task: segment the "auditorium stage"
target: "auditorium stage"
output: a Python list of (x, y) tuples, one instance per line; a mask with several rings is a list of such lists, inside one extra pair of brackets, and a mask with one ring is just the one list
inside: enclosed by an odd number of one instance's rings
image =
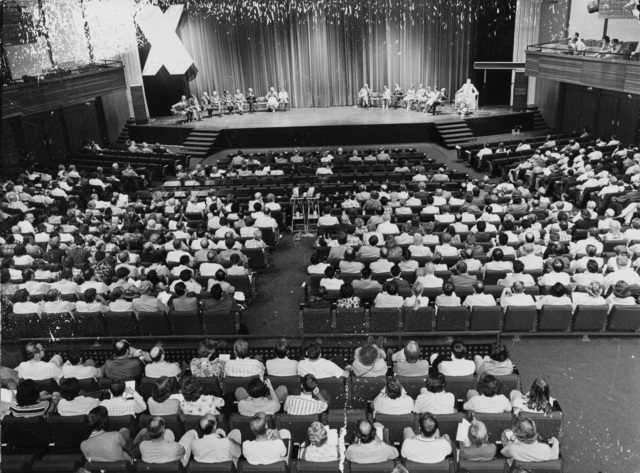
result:
[(453, 123), (466, 124), (475, 137), (509, 133), (514, 125), (519, 125), (526, 131), (533, 129), (533, 111), (515, 112), (507, 107), (485, 107), (463, 119), (456, 113), (452, 104), (448, 104), (436, 115), (408, 111), (404, 109), (359, 108), (355, 107), (299, 108), (275, 112), (260, 111), (250, 114), (205, 118), (201, 121), (179, 124), (175, 116), (154, 118), (149, 123), (141, 125), (129, 125), (130, 137), (136, 141), (159, 142), (170, 145), (182, 145), (193, 131), (218, 132), (215, 148), (308, 146), (385, 144), (439, 141), (438, 126)]

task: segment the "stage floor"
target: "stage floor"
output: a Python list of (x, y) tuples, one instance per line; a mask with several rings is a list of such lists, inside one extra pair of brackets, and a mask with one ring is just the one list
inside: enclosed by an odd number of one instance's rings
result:
[[(201, 121), (185, 123), (178, 126), (187, 128), (205, 128), (228, 129), (257, 128), (281, 128), (285, 127), (334, 126), (389, 125), (450, 122), (460, 120), (460, 116), (456, 114), (453, 105), (448, 104), (436, 115), (413, 112), (408, 112), (404, 109), (392, 109), (384, 110), (378, 107), (364, 109), (357, 107), (293, 108), (284, 112), (280, 111), (276, 112), (259, 111), (252, 114), (236, 115), (206, 118)], [(484, 107), (475, 115), (468, 115), (466, 119), (485, 118), (514, 114), (523, 112), (514, 112), (508, 107)], [(175, 116), (157, 117), (144, 126), (165, 126), (174, 127), (179, 125)]]

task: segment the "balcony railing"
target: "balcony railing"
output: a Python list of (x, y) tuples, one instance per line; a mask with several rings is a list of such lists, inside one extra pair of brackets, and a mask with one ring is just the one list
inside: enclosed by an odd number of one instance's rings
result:
[(61, 66), (44, 70), (41, 75), (24, 75), (20, 78), (15, 78), (11, 80), (6, 80), (3, 84), (3, 86), (9, 86), (46, 80), (67, 77), (71, 75), (93, 72), (107, 68), (119, 68), (123, 66), (122, 61), (108, 60), (102, 60), (82, 66), (71, 68)]
[(620, 42), (617, 47), (613, 47), (611, 42), (608, 48), (603, 48), (603, 44), (601, 40), (590, 39), (584, 40), (585, 48), (580, 51), (576, 50), (572, 45), (571, 38), (564, 38), (558, 41), (529, 45), (526, 52), (539, 52), (551, 54), (562, 54), (572, 56), (593, 57), (601, 59), (622, 60), (633, 60), (638, 61), (640, 58), (640, 50), (638, 50), (638, 41)]

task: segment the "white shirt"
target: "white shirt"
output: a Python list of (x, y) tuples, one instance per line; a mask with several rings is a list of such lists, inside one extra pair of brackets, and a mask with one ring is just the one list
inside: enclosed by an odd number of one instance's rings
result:
[(444, 439), (426, 438), (420, 435), (413, 438), (405, 440), (402, 445), (401, 455), (408, 460), (418, 463), (438, 463), (444, 460), (451, 452), (452, 448), (449, 442)]
[(298, 372), (298, 360), (292, 360), (287, 357), (281, 359), (277, 358), (267, 360), (266, 365), (267, 372), (269, 373), (269, 376), (296, 376)]
[(16, 370), (18, 373), (19, 378), (23, 379), (42, 380), (53, 378), (59, 381), (63, 377), (62, 369), (52, 362), (39, 361), (35, 362), (26, 361), (19, 364)]
[(235, 359), (226, 361), (225, 366), (225, 376), (242, 377), (249, 377), (257, 375), (261, 377), (264, 375), (265, 369), (264, 365), (260, 362), (256, 360), (248, 358), (243, 359)]
[(474, 294), (467, 296), (463, 304), (465, 306), (471, 308), (475, 306), (496, 306), (496, 302), (494, 297), (489, 294)]
[(449, 361), (444, 361), (439, 364), (438, 371), (446, 376), (467, 376), (472, 375), (475, 371), (475, 364), (473, 360), (459, 359), (454, 358)]
[(245, 441), (242, 445), (242, 452), (248, 463), (255, 465), (266, 465), (278, 462), (286, 459), (287, 453), (287, 448), (283, 441), (279, 439), (273, 439), (275, 440), (261, 441)]
[(343, 376), (344, 370), (334, 363), (329, 360), (322, 358), (320, 358), (314, 361), (307, 359), (300, 361), (297, 368), (297, 374), (302, 377), (308, 374), (313, 374), (318, 379), (330, 378), (331, 377), (339, 378)]

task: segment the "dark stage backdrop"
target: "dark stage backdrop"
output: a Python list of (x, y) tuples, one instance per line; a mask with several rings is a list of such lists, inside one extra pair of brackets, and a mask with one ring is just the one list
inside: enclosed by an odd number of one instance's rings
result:
[(190, 85), (190, 91), (200, 97), (203, 92), (253, 88), (257, 96), (264, 96), (270, 86), (287, 88), (294, 107), (321, 107), (356, 104), (358, 90), (366, 82), (373, 91), (381, 91), (384, 84), (392, 88), (396, 81), (405, 91), (411, 84), (444, 87), (450, 92), (458, 89), (470, 73), (472, 57), (475, 47), (473, 43), (475, 23), (469, 19), (472, 10), (465, 3), (446, 0), (432, 0), (412, 9), (401, 5), (393, 16), (366, 7), (358, 18), (345, 14), (337, 19), (293, 12), (285, 19), (270, 23), (239, 18), (232, 21), (204, 17), (193, 11), (179, 29), (179, 35), (192, 57), (199, 72)]

